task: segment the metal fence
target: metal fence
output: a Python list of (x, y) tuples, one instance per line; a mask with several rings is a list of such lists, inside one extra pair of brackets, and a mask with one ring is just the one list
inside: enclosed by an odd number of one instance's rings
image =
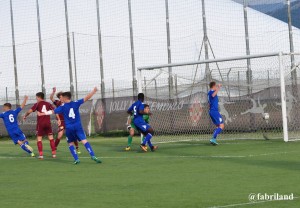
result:
[[(75, 98), (79, 97), (94, 86), (101, 88), (98, 98), (111, 98), (134, 95), (137, 91), (136, 67), (155, 64), (161, 64), (217, 58), (281, 51), (291, 52), (300, 51), (300, 29), (292, 26), (294, 22), (298, 22), (300, 15), (292, 15), (299, 2), (291, 0), (278, 0), (274, 5), (268, 1), (258, 4), (256, 0), (220, 0), (216, 1), (200, 0), (155, 0), (149, 1), (129, 0), (0, 0), (0, 64), (1, 102), (10, 102), (19, 104), (20, 97), (26, 94), (32, 96), (38, 91), (43, 91), (49, 94), (52, 87), (56, 86), (59, 90), (71, 90)], [(285, 16), (284, 21), (275, 18), (276, 12), (281, 16)], [(251, 74), (242, 73), (250, 82)], [(251, 66), (249, 62), (245, 70), (249, 72)], [(169, 79), (169, 86), (174, 85), (173, 79)], [(208, 73), (211, 69), (207, 66), (204, 73)], [(295, 81), (299, 75), (294, 74)], [(295, 61), (291, 56), (291, 63)]]

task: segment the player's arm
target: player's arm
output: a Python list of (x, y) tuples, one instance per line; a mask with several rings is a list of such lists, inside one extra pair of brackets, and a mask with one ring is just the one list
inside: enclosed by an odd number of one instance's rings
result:
[(24, 121), (33, 111), (32, 109), (31, 109), (29, 109), (25, 114), (23, 118)]
[(57, 114), (56, 113), (57, 123), (59, 127), (61, 125), (61, 121), (59, 115)]
[(97, 91), (97, 87), (95, 87), (89, 94), (85, 96), (84, 101), (85, 102), (89, 100), (89, 99), (93, 97), (93, 96)]
[(53, 87), (52, 93), (50, 95), (50, 100), (53, 102), (55, 102), (54, 96), (56, 91), (56, 87)]
[(217, 88), (213, 94), (212, 93), (212, 97), (215, 97), (218, 93), (221, 88), (221, 84), (220, 83), (217, 87)]
[(20, 107), (22, 110), (24, 108), (28, 100), (28, 98), (27, 94), (24, 98), (24, 99)]

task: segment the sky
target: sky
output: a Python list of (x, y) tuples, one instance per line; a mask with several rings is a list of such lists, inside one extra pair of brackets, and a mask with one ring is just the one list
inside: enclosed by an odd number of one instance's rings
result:
[[(102, 38), (104, 73), (104, 78), (108, 92), (113, 86), (119, 90), (117, 95), (123, 95), (121, 90), (132, 86), (132, 69), (129, 27), (128, 0), (100, 0), (100, 19)], [(96, 4), (96, 0), (68, 0), (69, 31), (74, 33), (74, 38), (76, 53), (76, 65), (79, 90), (84, 91), (90, 90), (94, 86), (100, 86), (100, 72)], [(68, 56), (64, 4), (64, 0), (39, 0), (40, 10), (41, 30), (46, 87), (48, 93), (55, 85), (61, 90), (69, 90), (69, 75)], [(135, 61), (136, 67), (148, 65), (166, 64), (168, 62), (167, 49), (165, 0), (154, 0), (148, 1), (132, 0), (132, 10), (134, 41)], [(17, 65), (20, 95), (33, 94), (41, 89), (41, 76), (36, 11), (36, 0), (13, 0), (14, 26), (15, 32)], [(218, 58), (245, 55), (245, 38), (244, 33), (243, 10), (242, 6), (230, 0), (220, 0), (216, 1), (206, 1), (206, 10), (209, 40), (213, 49), (209, 51), (210, 58)], [(203, 34), (201, 0), (170, 0), (169, 5), (172, 62), (197, 61), (203, 40)], [(287, 25), (280, 21), (259, 12), (250, 9), (248, 14), (250, 34), (251, 54), (289, 49)], [(5, 87), (7, 87), (9, 96), (14, 96), (14, 80), (10, 12), (9, 0), (0, 0), (0, 93), (3, 98), (5, 94)], [(182, 83), (192, 79), (195, 71), (194, 67), (179, 67), (173, 70), (186, 79), (178, 80)], [(71, 37), (71, 56), (74, 81), (75, 73), (74, 50)], [(295, 47), (300, 46), (300, 35), (299, 30), (295, 30)], [(199, 70), (199, 80), (204, 74), (204, 68)], [(204, 59), (203, 51), (199, 59)], [(162, 84), (167, 80), (162, 76)]]

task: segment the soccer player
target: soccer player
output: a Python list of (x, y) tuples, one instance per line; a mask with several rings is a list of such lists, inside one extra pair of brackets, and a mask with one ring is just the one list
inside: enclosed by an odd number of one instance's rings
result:
[[(127, 129), (129, 130), (128, 143), (126, 148), (125, 149), (126, 151), (130, 151), (131, 149), (131, 147), (132, 139), (135, 133), (135, 131), (138, 131), (135, 125), (134, 124), (134, 116), (130, 116), (128, 120), (128, 125)], [(144, 105), (144, 110), (147, 114), (143, 115), (143, 118), (146, 123), (149, 124), (150, 116), (149, 117), (148, 113), (149, 115), (150, 109), (149, 105), (145, 104)]]
[[(49, 140), (53, 158), (56, 158), (56, 152), (55, 145), (53, 137), (52, 128), (50, 118), (50, 116), (46, 116), (42, 117), (37, 116), (37, 124), (36, 128), (37, 134), (37, 145), (39, 153), (39, 159), (43, 159), (43, 149), (42, 140), (43, 136), (47, 135)], [(23, 118), (25, 120), (31, 113), (36, 111), (39, 112), (45, 112), (54, 109), (52, 105), (48, 102), (45, 101), (44, 98), (45, 97), (43, 92), (38, 92), (37, 94), (36, 92), (36, 97), (37, 103), (33, 105), (31, 109), (26, 112)], [(57, 115), (58, 124), (60, 124), (59, 116)]]
[(64, 104), (60, 106), (54, 110), (52, 109), (48, 111), (42, 113), (38, 112), (38, 116), (41, 116), (50, 115), (54, 113), (57, 114), (63, 114), (65, 123), (66, 125), (66, 131), (67, 141), (69, 145), (69, 149), (71, 153), (74, 158), (74, 164), (79, 164), (80, 162), (76, 151), (74, 145), (74, 141), (81, 141), (84, 146), (85, 146), (91, 157), (91, 159), (98, 163), (102, 162), (96, 157), (92, 148), (89, 142), (87, 141), (85, 133), (82, 126), (80, 116), (79, 109), (82, 104), (87, 101), (97, 92), (97, 88), (95, 87), (86, 97), (77, 101), (72, 101), (71, 98), (72, 96), (70, 92), (66, 92), (62, 93), (63, 101)]
[[(63, 138), (64, 131), (66, 127), (65, 126), (64, 118), (62, 114), (59, 114), (60, 122), (60, 124), (58, 128), (58, 134), (56, 139), (55, 140), (55, 145), (56, 151), (59, 143), (60, 143), (62, 136)], [(62, 93), (64, 92), (58, 92), (56, 95), (58, 99), (59, 100), (55, 100), (54, 97), (55, 92), (56, 94), (56, 87), (54, 87), (52, 92), (50, 96), (50, 99), (57, 108), (63, 104), (63, 100)], [(74, 141), (75, 146), (76, 148), (77, 154), (81, 154), (80, 149), (79, 151), (78, 141)]]
[(0, 114), (0, 119), (1, 117), (4, 121), (5, 126), (10, 137), (16, 146), (18, 143), (22, 149), (33, 157), (35, 157), (33, 150), (29, 145), (29, 143), (26, 138), (25, 136), (19, 127), (17, 117), (18, 119), (18, 115), (24, 107), (25, 106), (29, 96), (25, 96), (24, 100), (20, 107), (15, 109), (16, 110), (12, 110), (12, 105), (9, 103), (5, 103), (3, 106), (3, 113)]
[(213, 123), (216, 125), (216, 129), (214, 131), (212, 139), (210, 141), (211, 144), (214, 145), (218, 145), (217, 141), (217, 137), (224, 129), (224, 122), (222, 117), (220, 113), (219, 114), (218, 103), (218, 93), (221, 88), (221, 84), (218, 84), (217, 86), (216, 82), (210, 82), (209, 87), (210, 87), (210, 91), (208, 93), (209, 112), (209, 114)]
[(139, 131), (145, 136), (145, 138), (140, 146), (143, 151), (146, 152), (147, 152), (146, 144), (148, 144), (151, 150), (151, 151), (155, 151), (158, 147), (159, 146), (153, 146), (151, 142), (152, 136), (153, 138), (154, 131), (151, 126), (147, 123), (145, 121), (143, 118), (143, 115), (151, 115), (151, 113), (150, 112), (146, 112), (144, 106), (143, 102), (144, 100), (144, 95), (143, 93), (139, 93), (138, 96), (138, 100), (130, 106), (130, 107), (127, 112), (129, 114), (134, 116), (134, 124)]

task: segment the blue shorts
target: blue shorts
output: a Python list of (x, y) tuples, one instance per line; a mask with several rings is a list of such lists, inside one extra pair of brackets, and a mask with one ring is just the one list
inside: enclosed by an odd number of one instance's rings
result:
[(86, 135), (81, 125), (79, 126), (80, 125), (76, 125), (72, 126), (67, 126), (66, 129), (66, 138), (68, 143), (75, 142), (78, 140), (79, 141), (85, 140), (86, 139)]
[(219, 126), (219, 125), (224, 123), (223, 119), (221, 115), (218, 111), (209, 111), (209, 114), (213, 123), (217, 126)]
[(12, 140), (14, 143), (15, 145), (16, 143), (17, 145), (18, 141), (23, 141), (27, 138), (26, 137), (20, 129), (14, 129), (13, 131), (9, 131), (9, 135)]
[(138, 131), (139, 131), (143, 133), (144, 133), (150, 129), (151, 127), (149, 124), (144, 121), (137, 121), (136, 123), (134, 119), (134, 123)]

